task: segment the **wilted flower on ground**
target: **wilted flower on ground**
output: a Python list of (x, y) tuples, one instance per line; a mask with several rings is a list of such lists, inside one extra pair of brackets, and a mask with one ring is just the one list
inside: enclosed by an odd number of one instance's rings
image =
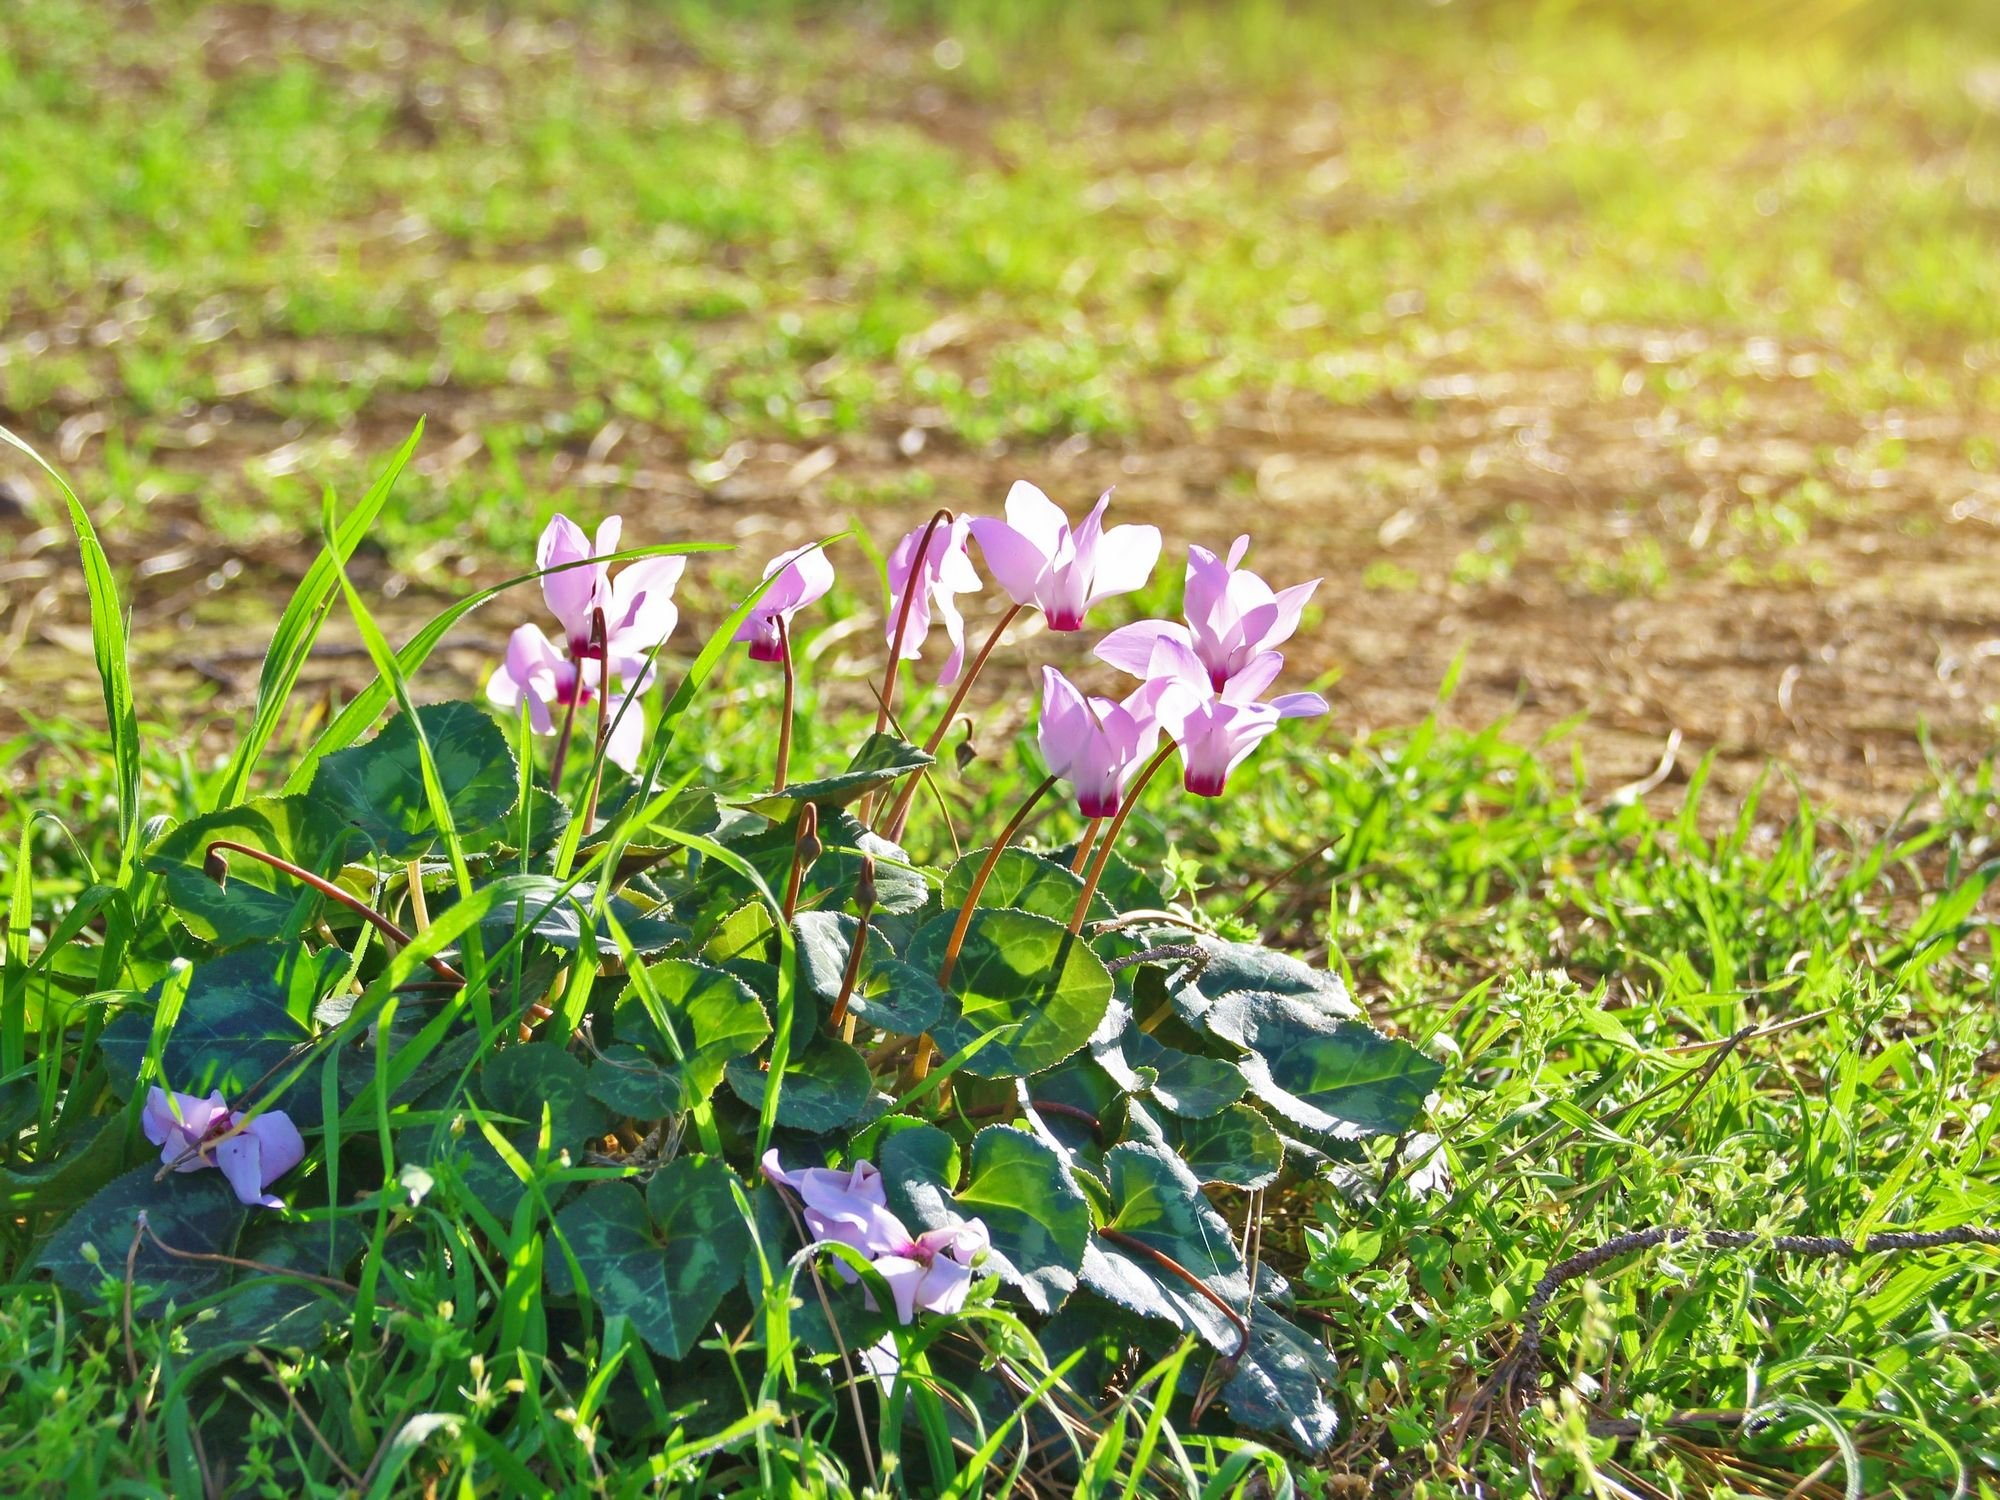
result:
[(1222, 795), (1230, 774), (1283, 719), (1324, 714), (1329, 706), (1319, 694), (1307, 692), (1282, 695), (1265, 703), (1257, 697), (1272, 685), (1285, 660), (1279, 652), (1262, 652), (1249, 659), (1218, 692), (1211, 687), (1208, 667), (1182, 640), (1167, 635), (1156, 640), (1149, 662), (1148, 685), (1158, 693), (1160, 723), (1180, 749), (1185, 790), (1208, 798)]
[[(579, 714), (596, 703), (604, 672), (595, 659), (574, 660), (565, 656), (533, 624), (523, 624), (512, 633), (504, 660), (487, 685), (488, 700), (511, 713), (526, 700), (531, 728), (539, 735), (556, 734), (558, 723), (573, 703)], [(613, 722), (606, 745), (607, 758), (628, 772), (635, 770), (644, 747), (644, 717), (637, 703), (626, 704), (635, 687), (613, 692), (607, 708)]]
[(1083, 694), (1058, 669), (1044, 665), (1039, 745), (1050, 772), (1071, 784), (1083, 816), (1094, 818), (1114, 816), (1134, 775), (1156, 747), (1160, 731), (1160, 699), (1179, 685), (1169, 676), (1145, 684), (1121, 702)]
[[(938, 681), (947, 686), (958, 680), (964, 658), (964, 621), (954, 599), (957, 594), (978, 591), (983, 585), (968, 552), (969, 518), (959, 516), (946, 524), (918, 526), (905, 535), (888, 557), (887, 570), (891, 602), (885, 625), (885, 637), (893, 649), (905, 594), (910, 596), (901, 639), (900, 659), (910, 660), (919, 658), (931, 626), (933, 610), (944, 625), (952, 647)], [(931, 536), (912, 586), (912, 567), (927, 530)]]
[(787, 630), (795, 611), (824, 597), (834, 582), (834, 571), (822, 545), (816, 543), (780, 554), (766, 566), (763, 577), (773, 580), (736, 633), (735, 641), (749, 643), (751, 659), (770, 662), (783, 661), (784, 653), (779, 627), (782, 620)]
[(221, 1091), (206, 1098), (167, 1091), (157, 1086), (150, 1089), (141, 1120), (148, 1140), (162, 1147), (161, 1161), (180, 1172), (219, 1167), (240, 1200), (247, 1205), (282, 1208), (282, 1201), (266, 1192), (270, 1185), (303, 1160), (305, 1149), (301, 1135), (285, 1112), (267, 1110), (253, 1117), (230, 1110)]
[(1034, 485), (1017, 480), (1005, 500), (1006, 519), (976, 518), (968, 523), (992, 573), (1018, 604), (1040, 608), (1051, 630), (1070, 631), (1082, 628), (1087, 610), (1099, 600), (1136, 590), (1146, 582), (1161, 552), (1161, 532), (1151, 525), (1123, 525), (1103, 530), (1103, 517), (1111, 496), (1108, 490), (1083, 522), (1072, 531), (1066, 513)]
[(1320, 580), (1316, 579), (1275, 592), (1261, 576), (1239, 567), (1251, 539), (1246, 534), (1235, 541), (1226, 560), (1200, 546), (1190, 546), (1184, 600), (1185, 623), (1156, 620), (1140, 621), (1111, 632), (1095, 650), (1100, 659), (1138, 676), (1148, 676), (1154, 643), (1164, 638), (1177, 639), (1200, 659), (1211, 687), (1218, 693), (1256, 657), (1287, 640), (1296, 631), (1304, 608)]
[[(953, 1218), (951, 1224), (915, 1235), (888, 1209), (880, 1171), (868, 1162), (858, 1162), (847, 1171), (815, 1167), (786, 1173), (774, 1148), (763, 1157), (763, 1171), (769, 1180), (794, 1192), (800, 1200), (804, 1222), (815, 1242), (844, 1244), (868, 1257), (889, 1285), (900, 1322), (912, 1322), (918, 1309), (952, 1314), (963, 1307), (974, 1269), (991, 1244), (983, 1221)], [(856, 1272), (843, 1262), (836, 1266), (845, 1281), (857, 1280)]]

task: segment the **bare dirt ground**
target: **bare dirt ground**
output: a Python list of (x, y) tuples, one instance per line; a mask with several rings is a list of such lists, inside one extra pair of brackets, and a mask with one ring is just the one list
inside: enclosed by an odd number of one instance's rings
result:
[[(576, 509), (625, 512), (629, 534), (741, 541), (748, 556), (850, 523), (849, 496), (927, 474), (938, 501), (963, 508), (996, 507), (1009, 478), (1031, 477), (1074, 508), (1115, 483), (1122, 515), (1219, 548), (1241, 530), (1257, 536), (1252, 564), (1280, 582), (1322, 574), (1317, 616), (1294, 648), (1296, 665), (1335, 675), (1336, 729), (1349, 735), (1420, 719), (1462, 653), (1450, 719), (1475, 726), (1509, 715), (1522, 738), (1580, 719), (1553, 757), (1580, 745), (1593, 784), (1608, 789), (1660, 773), (1656, 793), (1672, 797), (1702, 755), (1715, 753), (1719, 785), (1738, 795), (1779, 762), (1816, 798), (1861, 821), (1886, 822), (1935, 782), (1992, 754), (2000, 712), (2000, 477), (1968, 456), (2000, 432), (1991, 412), (1860, 418), (1831, 413), (1812, 384), (1816, 353), (1748, 333), (1602, 327), (1517, 329), (1518, 369), (1433, 370), (1411, 388), (1356, 406), (1297, 396), (1229, 407), (1213, 429), (1188, 428), (1168, 391), (1134, 394), (1144, 436), (1119, 447), (1083, 440), (994, 454), (923, 434), (915, 413), (820, 448), (738, 443), (727, 464), (694, 467), (674, 439), (619, 424), (581, 435), (547, 467), (550, 490), (574, 487)], [(205, 529), (189, 499), (128, 504), (104, 538), (128, 588), (143, 716), (171, 730), (229, 718), (248, 701), (278, 598), (311, 559), (310, 538), (232, 547)], [(48, 486), (9, 457), (0, 470), (0, 732), (33, 759), (48, 715), (97, 719), (83, 589), (67, 530), (46, 526)], [(489, 395), (445, 387), (379, 397), (353, 431), (307, 433), (305, 441), (386, 456), (420, 414), (431, 434), (403, 494), (485, 461), (481, 434), (496, 415)], [(512, 571), (469, 537), (461, 559), (359, 558), (356, 570), (392, 628), (405, 633), (446, 599), (438, 580), (457, 571), (468, 587)], [(231, 488), (246, 466), (298, 446), (299, 434), (251, 411), (223, 429), (190, 415), (178, 461)], [(1716, 353), (1736, 358), (1742, 404), (1725, 418), (1684, 425), (1650, 377)], [(50, 455), (84, 478), (102, 473), (114, 408), (3, 414), (58, 436)], [(526, 600), (479, 615), (429, 669), (437, 691), (463, 689), (530, 608)], [(241, 41), (217, 67), (242, 67), (269, 49), (250, 11), (215, 24), (210, 42)], [(364, 662), (336, 619), (316, 671), (327, 686), (354, 681)], [(930, 107), (921, 124), (939, 140), (983, 141), (994, 122)], [(860, 519), (880, 543), (930, 507), (873, 501)], [(976, 369), (980, 349), (961, 345), (939, 356)], [(273, 350), (277, 378), (306, 349)]]
[[(1963, 769), (1992, 748), (2000, 674), (2000, 483), (1964, 463), (1966, 424), (1933, 416), (1889, 434), (1840, 428), (1781, 377), (1769, 382), (1735, 442), (1677, 442), (1642, 401), (1596, 399), (1583, 379), (1559, 370), (1449, 383), (1420, 403), (1246, 412), (1207, 440), (1115, 451), (1072, 445), (1000, 459), (931, 449), (919, 457), (947, 504), (994, 505), (997, 473), (1030, 475), (1074, 504), (1114, 483), (1124, 515), (1218, 545), (1241, 529), (1257, 535), (1253, 562), (1280, 580), (1322, 573), (1321, 618), (1295, 647), (1301, 666), (1340, 674), (1331, 694), (1344, 732), (1407, 724), (1428, 712), (1455, 656), (1465, 660), (1448, 716), (1470, 726), (1508, 715), (1527, 737), (1574, 718), (1592, 782), (1607, 788), (1654, 773), (1675, 739), (1665, 796), (1712, 750), (1719, 785), (1737, 794), (1778, 761), (1817, 799), (1869, 823), (1892, 819), (1944, 769)], [(258, 601), (302, 568), (305, 551), (233, 553), (162, 505), (139, 535), (106, 538), (130, 586), (143, 713), (172, 724), (208, 708), (225, 718), (249, 699), (268, 622)], [(887, 438), (810, 453), (776, 444), (744, 453), (733, 474), (700, 486), (672, 455), (629, 437), (609, 462), (577, 465), (598, 501), (650, 535), (741, 538), (748, 553), (844, 525), (850, 517), (826, 499), (826, 477), (906, 468)], [(81, 585), (66, 534), (29, 534), (17, 515), (0, 644), (8, 686), (0, 726), (14, 733), (29, 715), (62, 708), (88, 717), (94, 697)], [(1859, 451), (1887, 434), (1906, 450), (1895, 471), (1861, 470), (1804, 539), (1729, 568), (1726, 516), (1779, 487), (1813, 450)], [(470, 677), (495, 650), (525, 603), (475, 618), (434, 670)], [(408, 630), (446, 596), (409, 589), (381, 558), (363, 558), (364, 577), (389, 597), (385, 616)], [(365, 666), (337, 623), (322, 650), (326, 683), (353, 682)], [(428, 471), (472, 456), (452, 440), (453, 412), (433, 406)], [(1581, 567), (1637, 547), (1644, 578), (1579, 581)], [(879, 540), (914, 515), (869, 514)]]

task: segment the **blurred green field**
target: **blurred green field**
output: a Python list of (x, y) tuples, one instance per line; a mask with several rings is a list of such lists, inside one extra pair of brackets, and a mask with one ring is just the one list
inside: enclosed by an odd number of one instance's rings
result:
[[(1450, 1058), (1437, 1135), (1264, 1206), (1266, 1249), (1324, 1324), (1342, 1371), (1342, 1441), (1295, 1477), (1302, 1494), (1679, 1496), (2000, 1495), (1991, 1392), (2000, 1384), (2000, 1270), (1975, 1252), (1834, 1264), (1676, 1249), (1621, 1263), (1557, 1299), (1559, 1391), (1511, 1426), (1476, 1399), (1548, 1265), (1635, 1226), (1668, 1222), (1831, 1234), (1996, 1221), (1995, 741), (2000, 665), (2000, 23), (1985, 5), (1012, 6), (109, 4), (16, 0), (0, 8), (0, 419), (59, 461), (91, 506), (133, 606), (149, 816), (198, 807), (250, 690), (281, 592), (317, 550), (321, 493), (356, 496), (421, 415), (429, 436), (356, 575), (398, 635), (469, 587), (517, 572), (550, 511), (625, 514), (628, 538), (737, 541), (743, 557), (689, 573), (691, 641), (770, 550), (856, 522), (879, 545), (934, 504), (989, 510), (1018, 475), (1075, 505), (1106, 485), (1178, 545), (1256, 533), (1252, 562), (1278, 581), (1327, 574), (1294, 662), (1337, 700), (1333, 727), (1275, 744), (1223, 816), (1164, 801), (1134, 823), (1140, 847), (1213, 917), (1325, 957), (1377, 1018)], [(0, 874), (27, 851), (37, 943), (117, 854), (83, 592), (56, 495), (0, 466)], [(0, 1489), (18, 1493), (163, 1493), (157, 1438), (126, 1426), (125, 1362), (172, 1351), (58, 1314), (21, 1270), (34, 1225), (0, 1231)], [(443, 1330), (433, 1348), (286, 1366), (340, 1449), (365, 1461), (412, 1409), (471, 1415), (574, 1493), (646, 1493), (615, 1428), (476, 1403), (490, 1327)], [(800, 760), (838, 760), (866, 712), (878, 605), (866, 558), (849, 546), (802, 701)], [(1005, 650), (974, 734), (990, 792), (950, 785), (914, 828), (920, 845), (990, 826), (1025, 790), (1013, 771), (1040, 639)], [(696, 770), (727, 788), (768, 774), (771, 683), (734, 666), (719, 677)], [(263, 1493), (345, 1493), (280, 1394), (256, 1376)], [(528, 606), (502, 600), (426, 670), (429, 696), (474, 683)], [(348, 633), (318, 662), (282, 748), (364, 672)], [(495, 1482), (472, 1444), (439, 1441), (412, 1472), (435, 1490)], [(1172, 563), (1131, 612), (1173, 608)]]

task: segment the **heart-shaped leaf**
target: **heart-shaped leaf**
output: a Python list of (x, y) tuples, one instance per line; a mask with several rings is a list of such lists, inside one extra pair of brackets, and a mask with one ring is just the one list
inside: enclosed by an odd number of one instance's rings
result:
[(1336, 1018), (1316, 997), (1235, 991), (1214, 1002), (1204, 1017), (1211, 1032), (1248, 1050), (1240, 1065), (1254, 1093), (1267, 1106), (1300, 1128), (1342, 1141), (1404, 1131), (1420, 1116), (1426, 1096), (1442, 1076), (1442, 1067), (1405, 1042), (1383, 1036), (1363, 1022)]
[(931, 973), (895, 958), (876, 965), (851, 999), (850, 1011), (863, 1024), (900, 1035), (919, 1035), (931, 1028), (943, 1012), (948, 1000)]
[[(233, 1108), (261, 1101), (289, 1061), (312, 1039), (309, 1029), (293, 1016), (307, 1014), (345, 968), (347, 956), (331, 948), (313, 954), (295, 945), (273, 944), (235, 950), (195, 968), (161, 1058), (164, 1085), (179, 1092), (204, 1095), (219, 1088)], [(164, 986), (155, 986), (147, 1004), (126, 1010), (109, 1024), (100, 1040), (108, 1067), (122, 1089), (137, 1077), (151, 1041), (152, 1017)], [(292, 1090), (283, 1106), (301, 1123), (316, 1123), (320, 1109), (317, 1091), (306, 1088)], [(253, 1097), (251, 1090), (262, 1083), (266, 1089)]]
[[(132, 1263), (132, 1282), (184, 1301), (220, 1285), (228, 1268), (213, 1261), (172, 1256), (160, 1249), (155, 1239), (177, 1250), (202, 1255), (229, 1255), (249, 1213), (219, 1171), (172, 1172), (160, 1179), (160, 1163), (153, 1159), (113, 1180), (89, 1199), (53, 1234), (36, 1263), (71, 1291), (92, 1296), (104, 1280), (121, 1281), (136, 1238), (139, 1244)], [(152, 1236), (135, 1233), (142, 1214)]]
[(1204, 935), (1193, 939), (1182, 929), (1149, 930), (1148, 941), (1182, 944), (1192, 941), (1203, 951), (1203, 961), (1190, 982), (1178, 987), (1173, 997), (1176, 1009), (1184, 1020), (1197, 1023), (1215, 1001), (1233, 992), (1248, 991), (1305, 999), (1330, 1019), (1353, 1019), (1360, 1014), (1337, 976), (1260, 945), (1231, 942)]
[(322, 875), (333, 875), (347, 846), (366, 849), (361, 835), (342, 826), (322, 804), (302, 794), (261, 798), (184, 822), (162, 838), (145, 858), (145, 868), (162, 876), (167, 896), (191, 934), (224, 947), (288, 937), (296, 930), (295, 909), (309, 911), (324, 899), (298, 881), (257, 860), (239, 855), (224, 855), (226, 879), (219, 883), (206, 872), (206, 852), (213, 841), (226, 840), (270, 853)]
[[(194, 1351), (257, 1347), (312, 1350), (324, 1343), (332, 1328), (352, 1312), (352, 1297), (336, 1288), (260, 1270), (245, 1270), (205, 1309), (180, 1321), (180, 1331)], [(367, 1239), (350, 1219), (312, 1223), (264, 1218), (245, 1231), (237, 1252), (243, 1259), (312, 1276), (341, 1277), (349, 1263), (366, 1248)]]
[(788, 820), (803, 804), (812, 803), (823, 808), (843, 807), (911, 772), (916, 772), (935, 763), (932, 756), (896, 736), (878, 732), (865, 741), (845, 772), (818, 780), (792, 784), (783, 791), (747, 801), (741, 805), (774, 820)]
[(982, 1219), (991, 1235), (991, 1254), (982, 1266), (1018, 1288), (1035, 1311), (1049, 1314), (1074, 1290), (1092, 1225), (1088, 1202), (1055, 1149), (1022, 1129), (996, 1125), (980, 1131), (973, 1140), (970, 1177), (962, 1190), (952, 1191), (958, 1174), (958, 1150), (951, 1137), (935, 1127), (919, 1126), (899, 1131), (881, 1142), (878, 1157), (890, 1208), (915, 1232), (942, 1227), (956, 1219)]
[(1196, 1278), (1229, 1308), (1243, 1309), (1248, 1299), (1248, 1286), (1229, 1225), (1205, 1198), (1191, 1171), (1162, 1146), (1148, 1142), (1125, 1142), (1105, 1152), (1112, 1210), (1105, 1233), (1093, 1237), (1082, 1265), (1082, 1280), (1093, 1290), (1132, 1311), (1195, 1331), (1216, 1350), (1233, 1355), (1242, 1339), (1236, 1321), (1167, 1264), (1168, 1260)]
[[(316, 768), (309, 795), (323, 804), (338, 821), (358, 828), (381, 855), (404, 860), (423, 853), (435, 843), (439, 831), (425, 791), (416, 732), (407, 715), (397, 715), (371, 741), (327, 755)], [(514, 806), (519, 789), (515, 757), (498, 725), (478, 704), (448, 701), (416, 709), (451, 819), (461, 834), (484, 834)]]
[[(848, 1125), (862, 1116), (869, 1104), (874, 1084), (866, 1062), (854, 1048), (835, 1038), (815, 1036), (791, 1056), (784, 1073), (775, 1117), (778, 1125), (818, 1135)], [(737, 1098), (754, 1108), (761, 1108), (769, 1074), (752, 1059), (740, 1056), (727, 1064), (724, 1075)]]
[[(518, 873), (505, 876), (480, 889), (498, 891), (498, 904), (479, 921), (482, 935), (489, 947), (496, 947), (524, 929), (539, 940), (565, 952), (576, 952), (583, 945), (583, 933), (590, 930), (598, 953), (608, 956), (620, 952), (613, 930), (613, 919), (636, 953), (653, 954), (689, 936), (688, 929), (660, 913), (647, 913), (623, 896), (610, 896), (605, 915), (594, 915), (596, 892), (589, 884), (564, 892), (563, 883), (547, 875)], [(441, 913), (453, 903), (447, 898), (437, 904)]]
[(615, 1010), (614, 1030), (620, 1044), (609, 1048), (589, 1072), (591, 1094), (616, 1111), (646, 1120), (676, 1116), (711, 1098), (730, 1060), (753, 1053), (771, 1033), (766, 1011), (750, 988), (730, 973), (686, 959), (664, 959), (645, 967), (622, 995)]
[[(1052, 919), (1010, 909), (982, 909), (975, 911), (946, 989), (951, 998), (932, 1033), (941, 1049), (950, 1056), (998, 1027), (1001, 1033), (971, 1057), (965, 1069), (978, 1077), (1033, 1074), (1050, 1067), (1082, 1048), (1103, 1018), (1113, 991), (1112, 977), (1090, 947)], [(909, 962), (930, 972), (938, 972), (957, 916), (947, 913), (921, 927), (909, 946)]]
[(1238, 1103), (1211, 1117), (1195, 1119), (1166, 1118), (1162, 1125), (1168, 1142), (1200, 1183), (1225, 1185), (1246, 1190), (1267, 1186), (1277, 1178), (1283, 1162), (1283, 1145), (1275, 1129), (1256, 1109)]
[(1245, 1428), (1278, 1434), (1309, 1455), (1324, 1451), (1338, 1432), (1338, 1414), (1325, 1393), (1339, 1373), (1329, 1352), (1309, 1334), (1262, 1305), (1251, 1319), (1249, 1346), (1222, 1390), (1222, 1399), (1231, 1416)]
[[(1084, 881), (1066, 865), (1016, 846), (1003, 850), (980, 894), (979, 906), (1025, 910), (1067, 924), (1081, 894)], [(982, 850), (970, 852), (951, 866), (939, 895), (943, 910), (955, 912), (963, 907), (972, 881), (990, 851)], [(1092, 918), (1108, 918), (1116, 913), (1101, 895), (1093, 897)]]
[[(816, 911), (799, 913), (794, 922), (800, 976), (809, 990), (823, 1001), (834, 1001), (842, 987), (859, 924), (858, 918), (842, 913)], [(895, 959), (893, 948), (879, 930), (870, 926), (862, 957), (861, 973), (864, 978), (876, 964)]]
[(1242, 1097), (1248, 1085), (1240, 1069), (1228, 1061), (1196, 1055), (1166, 1045), (1136, 1027), (1121, 1023), (1130, 1020), (1122, 1001), (1115, 1001), (1091, 1044), (1091, 1055), (1120, 1086), (1134, 1093), (1147, 1093), (1170, 1112), (1191, 1118), (1202, 1118), (1218, 1114)]
[[(551, 1157), (566, 1151), (579, 1160), (585, 1143), (607, 1131), (611, 1117), (588, 1092), (588, 1075), (583, 1064), (557, 1045), (539, 1042), (502, 1048), (485, 1063), (478, 1078), (478, 1095), (487, 1112), (510, 1118), (494, 1126), (521, 1157), (532, 1163), (537, 1153), (544, 1105), (549, 1113)], [(406, 1162), (432, 1165), (456, 1155), (465, 1186), (503, 1224), (510, 1219), (526, 1187), (480, 1129), (469, 1127), (454, 1136), (451, 1115), (403, 1130), (397, 1138), (397, 1155)]]
[[(649, 1346), (667, 1359), (684, 1359), (705, 1334), (724, 1296), (738, 1283), (751, 1256), (751, 1235), (731, 1192), (732, 1174), (719, 1159), (683, 1156), (654, 1173), (644, 1197), (630, 1182), (605, 1183), (587, 1190), (558, 1212), (555, 1225), (576, 1261), (596, 1305), (605, 1315), (625, 1315)], [(555, 1295), (568, 1296), (577, 1290), (565, 1257), (552, 1245), (547, 1256), (547, 1282)]]

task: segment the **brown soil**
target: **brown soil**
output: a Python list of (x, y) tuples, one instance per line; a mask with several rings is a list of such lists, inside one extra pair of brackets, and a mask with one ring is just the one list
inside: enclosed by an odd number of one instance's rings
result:
[[(1321, 573), (1320, 618), (1294, 647), (1295, 666), (1333, 674), (1338, 726), (1349, 733), (1410, 722), (1429, 712), (1455, 657), (1465, 657), (1449, 718), (1471, 725), (1510, 715), (1524, 737), (1574, 718), (1593, 783), (1605, 789), (1652, 774), (1678, 736), (1659, 795), (1670, 796), (1702, 754), (1714, 751), (1719, 785), (1739, 794), (1776, 759), (1817, 799), (1869, 823), (1894, 818), (1914, 795), (1992, 751), (2000, 680), (2000, 485), (1964, 462), (1966, 425), (1934, 416), (1891, 433), (1844, 426), (1807, 405), (1803, 383), (1769, 379), (1731, 442), (1679, 441), (1641, 401), (1595, 399), (1581, 374), (1559, 370), (1434, 385), (1409, 402), (1242, 413), (1223, 431), (1111, 452), (1074, 443), (997, 459), (932, 445), (906, 460), (887, 435), (814, 454), (775, 445), (749, 450), (731, 474), (700, 485), (666, 444), (627, 434), (605, 462), (578, 461), (567, 475), (643, 535), (739, 539), (750, 556), (849, 520), (826, 496), (830, 476), (854, 481), (926, 468), (946, 504), (994, 506), (1003, 476), (1030, 475), (1074, 506), (1115, 483), (1118, 513), (1218, 547), (1240, 530), (1256, 535), (1251, 562), (1280, 582)], [(211, 707), (225, 718), (250, 698), (277, 588), (302, 569), (307, 553), (233, 555), (165, 505), (146, 515), (146, 535), (106, 538), (130, 588), (142, 715), (171, 725)], [(12, 525), (0, 630), (0, 733), (18, 733), (27, 714), (62, 710), (92, 718), (95, 699), (82, 592), (68, 536)], [(1842, 482), (1816, 501), (1803, 538), (1765, 536), (1739, 520), (1832, 450)], [(474, 619), (432, 670), (437, 690), (462, 689), (531, 606), (525, 601)], [(407, 588), (382, 558), (361, 559), (390, 624), (407, 631), (445, 596)], [(333, 628), (314, 676), (334, 685), (362, 677), (366, 665), (344, 630)], [(472, 458), (449, 409), (433, 411), (427, 470)], [(1893, 471), (1843, 465), (1890, 435), (1905, 452)], [(887, 507), (866, 518), (879, 542), (916, 517)], [(1630, 578), (1606, 567), (1620, 556), (1639, 556)], [(216, 445), (220, 472), (241, 460)]]

